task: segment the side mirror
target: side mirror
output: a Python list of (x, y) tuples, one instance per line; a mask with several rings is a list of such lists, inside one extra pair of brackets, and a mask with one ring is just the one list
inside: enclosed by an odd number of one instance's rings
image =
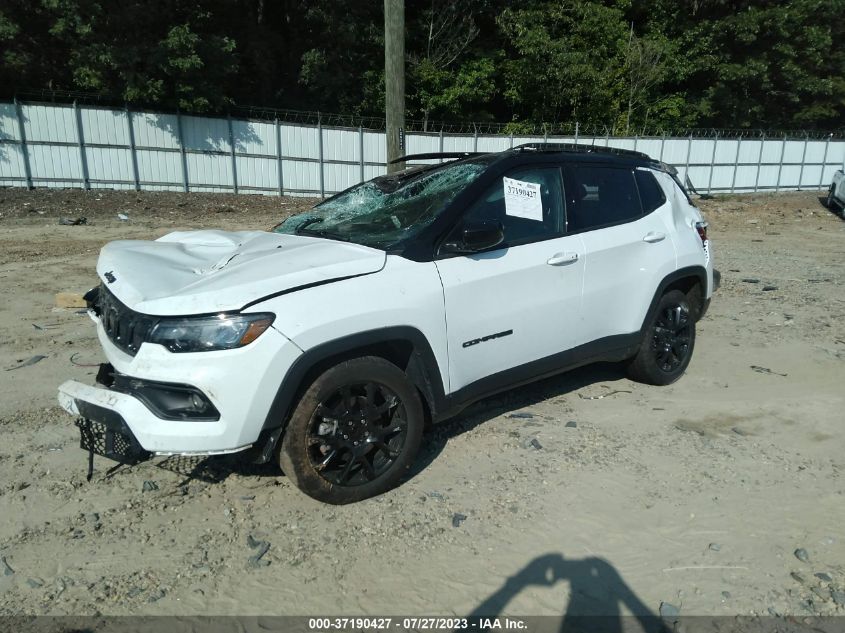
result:
[(494, 220), (482, 220), (465, 224), (457, 228), (443, 246), (445, 252), (458, 253), (474, 253), (486, 250), (502, 243), (504, 239), (504, 229), (501, 222)]

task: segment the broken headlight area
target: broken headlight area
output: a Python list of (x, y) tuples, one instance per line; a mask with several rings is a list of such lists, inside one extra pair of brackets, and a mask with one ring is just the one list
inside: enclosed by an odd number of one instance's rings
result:
[(98, 288), (92, 289), (85, 297), (90, 309), (97, 315), (109, 340), (123, 351), (134, 356), (145, 342), (161, 344), (171, 352), (195, 352), (225, 350), (244, 346), (255, 340), (269, 328), (276, 316), (270, 313), (240, 314), (226, 314), (179, 317), (160, 317), (136, 312), (123, 304), (102, 284)]
[(267, 313), (255, 314), (222, 314), (211, 316), (160, 319), (152, 329), (147, 339), (148, 342), (162, 345), (172, 352), (195, 352), (225, 350), (244, 346), (255, 340), (269, 328), (274, 319), (274, 315)]
[(157, 417), (165, 420), (206, 422), (219, 420), (220, 416), (219, 412), (207, 396), (199, 388), (189, 385), (146, 380), (132, 377), (116, 372), (109, 363), (100, 366), (96, 381), (112, 390), (132, 396), (140, 401)]

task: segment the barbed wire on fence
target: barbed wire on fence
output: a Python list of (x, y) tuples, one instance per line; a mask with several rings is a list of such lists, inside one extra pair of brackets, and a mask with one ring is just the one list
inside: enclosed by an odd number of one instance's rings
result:
[[(0, 102), (0, 186), (71, 186), (193, 191), (223, 191), (326, 196), (384, 172), (384, 124), (382, 118), (248, 107), (233, 109), (225, 119), (108, 105), (99, 101), (18, 101), (14, 103)], [(841, 136), (805, 131), (736, 130), (705, 128), (639, 130), (626, 138), (611, 127), (570, 124), (532, 126), (489, 123), (444, 123), (408, 120), (409, 153), (430, 149), (492, 151), (546, 138), (549, 142), (639, 149), (660, 160), (665, 160), (695, 181), (703, 193), (824, 189), (834, 172), (845, 165), (845, 142)], [(743, 138), (764, 139), (748, 147)]]
[[(757, 128), (663, 127), (658, 126), (623, 129), (618, 126), (572, 122), (535, 123), (524, 121), (512, 121), (507, 123), (487, 121), (436, 121), (410, 118), (405, 121), (405, 132), (434, 135), (447, 134), (471, 134), (481, 136), (511, 135), (515, 137), (620, 138), (668, 138), (783, 139), (812, 140), (845, 138), (845, 128), (833, 130), (793, 130)], [(382, 132), (387, 126), (383, 117), (354, 114), (343, 114), (243, 105), (235, 105), (230, 108), (226, 115), (194, 114), (214, 118), (224, 116), (318, 126), (359, 128)], [(18, 91), (15, 98), (28, 102), (40, 101), (55, 104), (83, 104), (99, 107), (131, 107), (111, 95), (75, 91), (41, 90), (37, 91)], [(144, 108), (145, 111), (172, 114), (172, 111)]]

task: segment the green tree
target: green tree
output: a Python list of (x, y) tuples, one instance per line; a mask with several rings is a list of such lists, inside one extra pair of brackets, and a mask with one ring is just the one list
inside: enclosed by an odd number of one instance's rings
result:
[(498, 23), (507, 41), (508, 58), (504, 64), (504, 94), (514, 110), (515, 117), (552, 123), (575, 121), (591, 124), (604, 124), (615, 121), (620, 111), (625, 49), (628, 32), (625, 11), (629, 4), (624, 0), (606, 3), (589, 1), (575, 2), (533, 2), (529, 8), (506, 9), (499, 15)]
[(319, 0), (307, 4), (300, 17), (305, 48), (301, 54), (298, 82), (305, 90), (309, 110), (321, 110), (349, 114), (372, 114), (374, 104), (383, 102), (383, 87), (378, 84), (383, 81), (384, 54), (383, 49), (383, 21), (382, 2), (357, 2), (353, 0)]
[(685, 70), (680, 86), (684, 89), (688, 111), (698, 124), (722, 127), (796, 128), (801, 127), (837, 128), (845, 124), (845, 25), (840, 18), (843, 7), (841, 0), (749, 0), (728, 3), (721, 0), (703, 0), (689, 5), (668, 0), (657, 0), (653, 11), (656, 27), (677, 43), (679, 63)]
[[(406, 0), (407, 100), (409, 118), (434, 119), (511, 121), (515, 129), (531, 129), (542, 123), (610, 125), (619, 131), (692, 126), (792, 128), (845, 128), (845, 24), (842, 0), (526, 0)], [(233, 105), (246, 104), (383, 117), (383, 3), (352, 0), (157, 0), (1, 0), (0, 5), (0, 98), (20, 92), (47, 90), (95, 92), (139, 105), (199, 112), (222, 112)]]
[(490, 118), (485, 108), (496, 92), (498, 76), (496, 61), (502, 56), (499, 51), (479, 48), (477, 40), (480, 33), (478, 19), (483, 11), (490, 8), (489, 3), (478, 0), (431, 0), (418, 8), (408, 26), (409, 55), (407, 64), (409, 101), (412, 115), (422, 117), (424, 130), (431, 118), (447, 118), (453, 120)]
[[(231, 102), (233, 79), (238, 67), (235, 41), (227, 35), (213, 13), (214, 2), (174, 2), (163, 0), (148, 2), (128, 2), (114, 5), (96, 0), (37, 0), (33, 6), (20, 0), (8, 0), (16, 22), (6, 16), (3, 22), (15, 45), (3, 57), (2, 74), (18, 76), (16, 82), (22, 89), (45, 88), (103, 93), (133, 102), (174, 106), (191, 111), (206, 111), (223, 107)], [(37, 18), (32, 20), (24, 15), (31, 10)], [(20, 29), (21, 22), (31, 28)]]

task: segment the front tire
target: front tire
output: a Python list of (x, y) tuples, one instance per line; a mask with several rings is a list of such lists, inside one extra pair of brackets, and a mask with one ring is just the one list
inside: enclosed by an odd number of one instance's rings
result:
[(280, 445), (278, 459), (282, 469), (298, 488), (311, 497), (330, 504), (344, 504), (359, 501), (382, 493), (394, 487), (409, 470), (420, 446), (424, 424), (424, 412), (419, 393), (397, 366), (380, 357), (362, 357), (343, 362), (325, 371), (313, 381), (296, 405)]
[(835, 189), (833, 185), (829, 188), (828, 197), (827, 195), (826, 205), (829, 209), (833, 210), (837, 210), (837, 205), (835, 199), (834, 193)]
[(661, 297), (655, 315), (647, 327), (643, 340), (637, 353), (628, 365), (628, 375), (633, 380), (654, 385), (668, 385), (678, 380), (688, 367), (693, 352), (695, 340), (695, 325), (694, 314), (687, 295), (678, 290), (672, 290)]

